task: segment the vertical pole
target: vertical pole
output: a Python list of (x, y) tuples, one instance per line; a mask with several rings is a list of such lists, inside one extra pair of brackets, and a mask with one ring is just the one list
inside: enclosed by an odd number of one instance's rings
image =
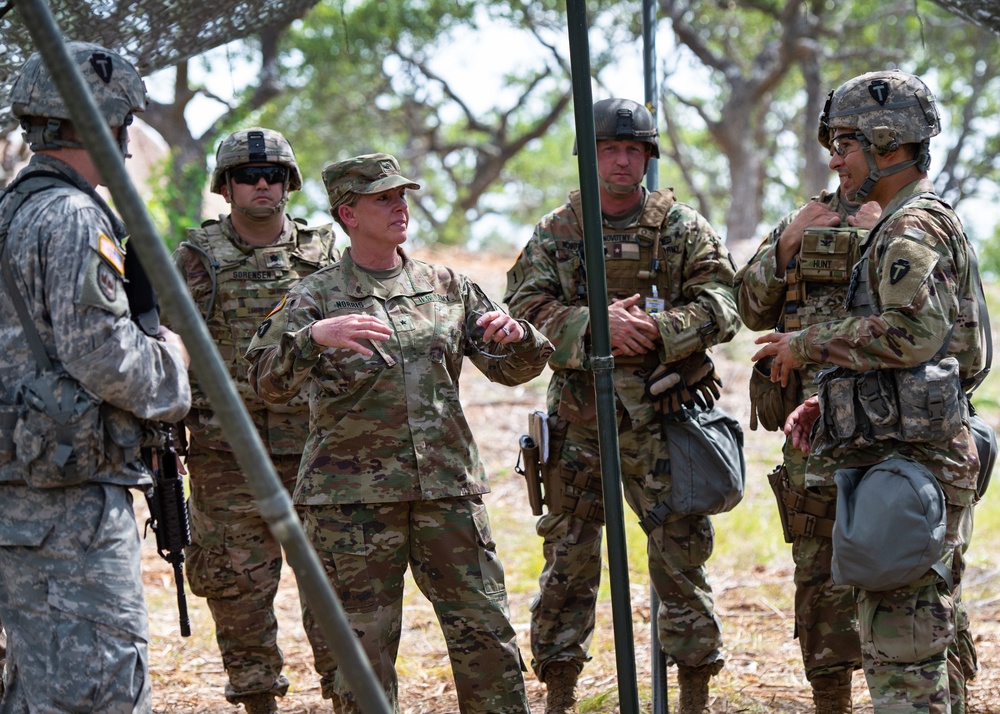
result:
[[(669, 714), (667, 667), (665, 655), (660, 645), (658, 633), (658, 613), (660, 601), (651, 581), (650, 586), (650, 623), (652, 714)], [(656, 0), (643, 0), (642, 28), (643, 44), (644, 100), (654, 120), (654, 125), (658, 125), (658, 84), (656, 78)], [(658, 189), (658, 160), (652, 157), (648, 164), (646, 174), (646, 186), (649, 191)]]
[(639, 714), (629, 587), (627, 552), (625, 544), (617, 420), (613, 376), (614, 361), (611, 352), (600, 198), (597, 171), (597, 159), (589, 53), (588, 25), (585, 0), (567, 0), (567, 14), (583, 217), (584, 244), (592, 347), (591, 365), (595, 380), (604, 505), (620, 707), (621, 714)]

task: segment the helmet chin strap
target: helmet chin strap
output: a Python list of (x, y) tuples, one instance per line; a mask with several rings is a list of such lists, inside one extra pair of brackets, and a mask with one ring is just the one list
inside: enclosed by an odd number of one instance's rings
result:
[(883, 177), (895, 174), (917, 164), (916, 160), (907, 160), (882, 169), (878, 168), (875, 159), (872, 144), (865, 142), (866, 144), (862, 148), (869, 169), (869, 173), (865, 180), (855, 194), (854, 200), (859, 203), (863, 203), (867, 197), (874, 188), (876, 183)]
[(642, 185), (641, 182), (629, 185), (616, 184), (600, 179), (601, 186), (612, 195), (622, 197), (626, 197), (634, 193)]
[(227, 175), (227, 185), (229, 194), (232, 198), (232, 209), (254, 222), (265, 222), (284, 212), (284, 208), (287, 203), (288, 197), (288, 180), (286, 179), (283, 190), (282, 197), (277, 204), (271, 207), (258, 206), (254, 206), (247, 208), (240, 206), (236, 201), (231, 180)]

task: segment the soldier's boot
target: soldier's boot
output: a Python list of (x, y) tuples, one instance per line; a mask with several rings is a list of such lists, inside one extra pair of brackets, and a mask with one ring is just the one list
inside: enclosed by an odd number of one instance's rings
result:
[(576, 699), (575, 691), (580, 670), (579, 664), (575, 662), (555, 662), (545, 666), (543, 682), (546, 686), (547, 693), (545, 714), (577, 714)]
[(812, 691), (816, 714), (852, 714), (853, 708), (851, 686), (852, 671), (841, 671), (833, 674), (815, 677), (811, 681)]
[(702, 714), (707, 710), (709, 691), (709, 682), (713, 674), (711, 666), (691, 667), (679, 665), (678, 670), (679, 696), (679, 714)]
[(335, 694), (333, 694), (331, 698), (332, 704), (332, 711), (336, 714), (362, 714), (360, 708), (357, 703)]
[(254, 694), (241, 699), (241, 702), (245, 708), (246, 714), (272, 714), (279, 711), (277, 705), (275, 696), (272, 692)]

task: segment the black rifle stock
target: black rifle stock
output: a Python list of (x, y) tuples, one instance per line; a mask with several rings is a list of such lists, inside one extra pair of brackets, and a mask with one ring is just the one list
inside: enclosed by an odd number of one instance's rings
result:
[(155, 533), (158, 555), (173, 566), (177, 597), (177, 603), (181, 636), (188, 637), (191, 633), (185, 593), (183, 567), (185, 558), (184, 549), (191, 542), (187, 506), (185, 498), (183, 480), (178, 471), (177, 454), (173, 446), (171, 427), (165, 425), (162, 444), (143, 449), (143, 458), (153, 474), (154, 483), (146, 492), (150, 515), (145, 525)]

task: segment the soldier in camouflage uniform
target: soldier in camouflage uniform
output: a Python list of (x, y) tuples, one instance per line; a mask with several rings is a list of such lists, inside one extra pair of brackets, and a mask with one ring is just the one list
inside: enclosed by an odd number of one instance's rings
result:
[[(745, 325), (753, 330), (791, 331), (847, 316), (844, 304), (851, 269), (858, 256), (858, 246), (879, 217), (880, 209), (876, 202), (861, 204), (847, 200), (839, 191), (825, 192), (781, 220), (762, 242), (755, 255), (735, 276), (738, 309)], [(834, 584), (831, 577), (832, 530), (837, 494), (833, 485), (805, 489), (806, 456), (786, 439), (783, 448), (783, 464), (769, 477), (778, 496), (786, 540), (791, 541), (795, 571), (795, 635), (798, 639), (817, 714), (839, 714), (853, 711), (851, 695), (851, 672), (861, 667), (861, 654), (855, 619), (853, 588)], [(819, 365), (807, 365), (784, 390), (771, 382), (765, 364), (758, 363), (751, 390), (751, 429), (781, 430), (790, 411), (816, 391), (813, 383)], [(820, 142), (829, 150), (828, 128), (820, 126)]]
[[(282, 405), (269, 405), (255, 395), (247, 382), (244, 355), (256, 327), (284, 294), (304, 276), (339, 259), (331, 224), (310, 228), (284, 213), (289, 191), (300, 190), (302, 178), (289, 142), (277, 131), (256, 127), (233, 132), (219, 144), (210, 189), (222, 195), (231, 206), (231, 212), (189, 231), (174, 260), (196, 304), (202, 307), (209, 330), (287, 489), (293, 490), (308, 429), (308, 403), (304, 395)], [(192, 374), (193, 406), (185, 422), (191, 436), (185, 454), (191, 489), (189, 502), (192, 542), (187, 551), (188, 577), (193, 593), (206, 598), (216, 626), (216, 637), (228, 677), (225, 696), (231, 703), (243, 703), (249, 714), (277, 711), (275, 697), (285, 695), (289, 683), (281, 673), (284, 658), (277, 642), (277, 624), (273, 603), (279, 584), (282, 561), (281, 548), (257, 509), (254, 496), (202, 388)]]
[[(94, 189), (101, 179), (38, 52), (28, 59), (12, 88), (10, 102), (35, 155), (0, 198), (3, 278), (0, 288), (0, 425), (0, 616), (8, 635), (4, 695), (0, 709), (5, 712), (78, 711), (124, 714), (152, 711), (148, 655), (149, 628), (140, 572), (140, 543), (130, 489), (148, 487), (153, 481), (138, 452), (152, 421), (177, 422), (190, 407), (186, 349), (176, 334), (161, 326), (158, 340), (146, 335), (132, 319), (125, 291), (125, 228)], [(107, 50), (91, 43), (71, 42), (66, 45), (126, 157), (128, 123), (147, 104), (143, 82), (131, 64)]]
[[(763, 346), (752, 359), (772, 359), (772, 380), (784, 383), (793, 370), (815, 365), (832, 365), (818, 381), (818, 393), (793, 412), (784, 428), (794, 445), (808, 451), (806, 487), (829, 487), (838, 468), (873, 466), (893, 457), (928, 471), (939, 481), (947, 503), (947, 530), (942, 561), (952, 582), (932, 570), (905, 587), (887, 592), (858, 591), (857, 609), (864, 670), (876, 712), (965, 712), (965, 678), (975, 673), (959, 603), (965, 551), (970, 537), (979, 463), (968, 425), (968, 408), (964, 397), (940, 405), (940, 415), (928, 412), (935, 406), (908, 393), (927, 379), (905, 379), (957, 361), (956, 375), (942, 377), (941, 389), (962, 390), (978, 378), (984, 359), (975, 286), (979, 279), (969, 259), (972, 251), (955, 211), (935, 195), (927, 174), (930, 138), (941, 130), (933, 96), (919, 78), (895, 70), (861, 74), (831, 93), (824, 115), (833, 152), (829, 166), (839, 173), (841, 193), (853, 201), (874, 200), (882, 209), (882, 218), (869, 235), (853, 273), (847, 299), (850, 317), (786, 333), (772, 333), (756, 339)], [(884, 390), (897, 391), (881, 400), (860, 392), (874, 375)], [(923, 428), (938, 420), (955, 428)], [(830, 398), (832, 389), (856, 391)]]
[[(642, 518), (663, 500), (670, 489), (669, 453), (662, 429), (664, 420), (686, 418), (698, 393), (711, 404), (719, 384), (706, 350), (735, 336), (739, 323), (732, 287), (735, 269), (725, 246), (704, 218), (689, 206), (675, 201), (669, 188), (649, 193), (640, 185), (649, 159), (659, 155), (656, 129), (650, 112), (636, 101), (609, 98), (594, 104), (615, 388), (618, 409), (621, 465), (627, 503)], [(547, 488), (549, 512), (537, 522), (546, 563), (540, 578), (540, 595), (532, 605), (531, 638), (534, 671), (547, 687), (547, 713), (576, 712), (575, 687), (593, 635), (597, 594), (600, 582), (603, 509), (595, 388), (592, 376), (580, 196), (575, 190), (566, 204), (543, 218), (509, 273), (505, 298), (513, 315), (537, 325), (555, 344), (548, 396), (550, 435), (549, 470), (558, 474), (559, 487)], [(710, 517), (674, 515), (649, 531), (649, 574), (662, 603), (657, 615), (660, 641), (669, 662), (678, 665), (682, 714), (701, 712), (707, 704), (709, 679), (723, 667), (721, 631), (705, 569), (715, 539)], [(647, 384), (665, 373), (678, 378), (673, 400), (653, 400)]]
[[(304, 279), (260, 326), (249, 350), (251, 385), (267, 401), (285, 402), (311, 382), (311, 427), (294, 496), (307, 532), (322, 561), (394, 710), (398, 710), (396, 659), (400, 635), (404, 576), (408, 563), (418, 587), (433, 604), (447, 642), (462, 713), (520, 714), (528, 712), (522, 662), (509, 616), (504, 577), (482, 497), (490, 488), (459, 399), (459, 375), (465, 356), (493, 382), (512, 386), (538, 376), (553, 348), (532, 326), (507, 316), (474, 283), (446, 268), (411, 259), (403, 250), (409, 217), (405, 192), (420, 186), (401, 175), (397, 161), (388, 154), (370, 154), (331, 164), (323, 172), (333, 215), (351, 239), (341, 261)], [(325, 697), (332, 699), (335, 713), (360, 711), (307, 605), (303, 613)]]

